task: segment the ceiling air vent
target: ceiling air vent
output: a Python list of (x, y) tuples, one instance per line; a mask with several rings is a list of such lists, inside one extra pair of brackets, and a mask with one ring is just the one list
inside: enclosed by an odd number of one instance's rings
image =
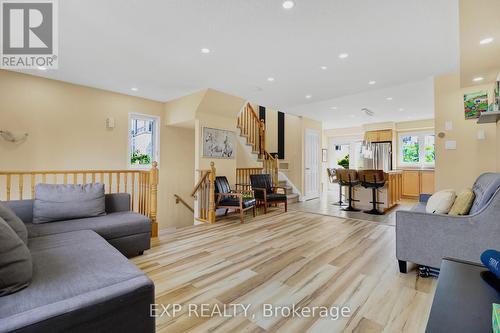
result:
[(368, 116), (372, 117), (373, 115), (374, 117), (374, 112), (367, 108), (362, 108), (361, 111)]

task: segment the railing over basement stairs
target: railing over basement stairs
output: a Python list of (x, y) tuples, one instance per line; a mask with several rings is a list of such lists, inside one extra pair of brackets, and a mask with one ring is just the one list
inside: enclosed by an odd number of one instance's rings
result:
[(215, 162), (211, 162), (210, 169), (206, 170), (199, 170), (200, 174), (199, 180), (193, 190), (191, 194), (195, 199), (199, 205), (195, 211), (195, 219), (201, 222), (215, 223), (216, 216), (215, 211), (215, 185), (216, 169), (214, 163)]
[(150, 218), (152, 222), (152, 237), (157, 237), (158, 233), (157, 212), (157, 200), (158, 176), (159, 172), (157, 166), (157, 162), (153, 162), (151, 170), (62, 170), (40, 171), (0, 171), (0, 200), (15, 200), (34, 199), (35, 195), (35, 186), (40, 183), (61, 184), (79, 184), (94, 183), (98, 182), (104, 184), (106, 193), (126, 193), (130, 194), (130, 209)]

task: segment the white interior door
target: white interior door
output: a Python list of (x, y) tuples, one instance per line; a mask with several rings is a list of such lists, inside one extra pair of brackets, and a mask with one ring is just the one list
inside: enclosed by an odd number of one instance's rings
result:
[(320, 193), (320, 176), (319, 172), (320, 162), (320, 135), (318, 131), (310, 129), (306, 129), (305, 134), (305, 188), (304, 195), (306, 200), (307, 200), (319, 197)]

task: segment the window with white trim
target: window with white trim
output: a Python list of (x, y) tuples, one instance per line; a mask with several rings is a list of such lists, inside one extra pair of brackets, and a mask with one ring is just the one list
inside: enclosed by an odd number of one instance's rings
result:
[(416, 167), (432, 167), (435, 163), (435, 133), (428, 131), (422, 131), (420, 132), (411, 132), (399, 133), (398, 138), (398, 145), (399, 149), (398, 153), (399, 157), (399, 166)]
[(155, 116), (131, 113), (129, 116), (128, 155), (128, 164), (130, 168), (139, 169), (150, 169), (153, 161), (159, 161), (159, 124), (160, 118)]

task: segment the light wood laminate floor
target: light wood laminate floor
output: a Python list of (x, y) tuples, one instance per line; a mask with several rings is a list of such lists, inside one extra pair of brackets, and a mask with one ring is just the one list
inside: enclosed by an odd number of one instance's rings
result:
[[(156, 304), (179, 304), (179, 313), (157, 317), (157, 332), (377, 332), (424, 332), (437, 280), (418, 278), (414, 269), (407, 274), (399, 274), (395, 254), (395, 230), (393, 226), (383, 224), (294, 211), (286, 213), (275, 209), (270, 214), (252, 219), (248, 214), (246, 224), (240, 224), (235, 216), (212, 225), (193, 226), (162, 233), (147, 253), (132, 260), (154, 281), (156, 288)], [(337, 307), (348, 306), (352, 312), (349, 317), (334, 320), (319, 317), (263, 317), (264, 303), (280, 306), (312, 307), (316, 306)], [(197, 317), (189, 309), (189, 304), (206, 304), (212, 309), (222, 309), (222, 304), (239, 304), (250, 305), (247, 315), (240, 309), (234, 317), (230, 311), (227, 316)]]

